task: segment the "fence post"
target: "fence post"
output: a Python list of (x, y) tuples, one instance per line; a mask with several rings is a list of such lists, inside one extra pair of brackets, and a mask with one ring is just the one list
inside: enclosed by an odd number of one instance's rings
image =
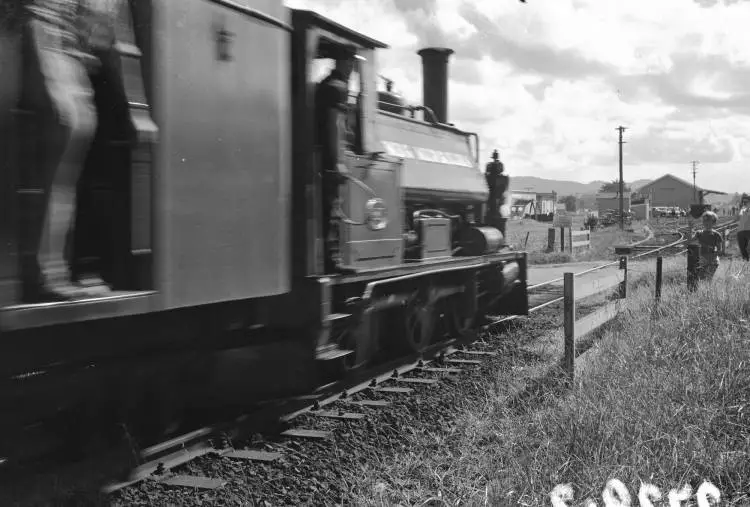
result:
[(553, 250), (554, 252), (555, 241), (556, 229), (553, 227), (548, 229), (548, 251), (552, 252)]
[(627, 297), (628, 259), (626, 256), (621, 256), (619, 262), (619, 269), (623, 271), (623, 280), (619, 286), (619, 298), (623, 299)]
[(574, 378), (575, 339), (575, 322), (576, 318), (574, 273), (568, 271), (564, 276), (564, 356), (563, 365), (568, 380), (572, 385)]
[(663, 258), (658, 255), (656, 265), (656, 271), (655, 294), (655, 298), (657, 305), (661, 299), (662, 285), (662, 280)]
[(573, 230), (572, 226), (567, 229), (568, 231), (568, 250), (572, 255), (573, 251)]
[(560, 238), (561, 250), (559, 251), (564, 252), (565, 250), (565, 227), (560, 227)]

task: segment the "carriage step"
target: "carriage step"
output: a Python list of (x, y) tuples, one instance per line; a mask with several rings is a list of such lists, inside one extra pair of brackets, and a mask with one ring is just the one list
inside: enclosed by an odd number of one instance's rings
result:
[(316, 352), (316, 360), (323, 361), (331, 361), (345, 357), (349, 355), (353, 354), (353, 350), (340, 349), (336, 348), (332, 348)]

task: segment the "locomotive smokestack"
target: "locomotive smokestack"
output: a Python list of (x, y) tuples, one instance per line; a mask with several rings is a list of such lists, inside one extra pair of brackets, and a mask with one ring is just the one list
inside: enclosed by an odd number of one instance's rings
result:
[(431, 47), (422, 49), (417, 53), (422, 57), (423, 71), (423, 104), (434, 112), (439, 122), (448, 124), (448, 63), (450, 55), (454, 53), (452, 49), (444, 48)]

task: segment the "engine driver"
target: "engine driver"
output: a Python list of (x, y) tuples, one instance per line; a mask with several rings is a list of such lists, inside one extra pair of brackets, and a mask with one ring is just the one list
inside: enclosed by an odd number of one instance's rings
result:
[(326, 247), (325, 262), (325, 273), (342, 271), (338, 242), (339, 237), (338, 220), (334, 215), (339, 203), (339, 187), (343, 182), (348, 171), (344, 163), (344, 154), (347, 143), (347, 127), (349, 80), (353, 68), (356, 53), (353, 48), (337, 47), (335, 55), (336, 61), (335, 68), (318, 84), (315, 100), (316, 105), (317, 133), (316, 140), (321, 156), (321, 168), (323, 184), (323, 236)]
[(489, 194), (485, 221), (487, 224), (499, 229), (504, 237), (506, 230), (506, 220), (501, 212), (501, 208), (505, 203), (505, 194), (509, 185), (509, 177), (504, 174), (504, 165), (499, 159), (499, 153), (495, 149), (492, 154), (492, 161), (487, 164), (485, 175), (489, 190)]

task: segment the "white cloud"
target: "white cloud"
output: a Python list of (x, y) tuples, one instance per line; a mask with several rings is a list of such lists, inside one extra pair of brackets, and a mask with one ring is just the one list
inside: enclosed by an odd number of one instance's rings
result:
[[(697, 183), (732, 191), (750, 191), (750, 99), (744, 109), (721, 108), (709, 102), (733, 99), (746, 92), (744, 81), (750, 74), (750, 2), (719, 3), (709, 8), (689, 0), (529, 0), (525, 5), (515, 0), (409, 0), (410, 5), (424, 8), (405, 14), (405, 0), (285, 0), (290, 7), (309, 8), (392, 46), (379, 56), (380, 72), (395, 80), (397, 89), (412, 103), (421, 100), (421, 63), (415, 52), (421, 45), (445, 42), (437, 38), (450, 38), (456, 51), (451, 63), (450, 120), (467, 130), (480, 132), (484, 158), (497, 146), (511, 175), (529, 174), (582, 180), (611, 179), (617, 176), (617, 125), (626, 125), (625, 167), (627, 179), (653, 178), (667, 172), (688, 179), (692, 150), (724, 162), (702, 163)], [(466, 12), (467, 4), (489, 21), (480, 29)], [(486, 56), (472, 60), (478, 52)]]
[(460, 1), (452, 0), (444, 0), (444, 4), (443, 8), (439, 9), (436, 14), (436, 20), (441, 29), (445, 32), (449, 32), (455, 34), (461, 39), (465, 39), (477, 32), (476, 28), (463, 17), (456, 14), (457, 7), (460, 6)]

